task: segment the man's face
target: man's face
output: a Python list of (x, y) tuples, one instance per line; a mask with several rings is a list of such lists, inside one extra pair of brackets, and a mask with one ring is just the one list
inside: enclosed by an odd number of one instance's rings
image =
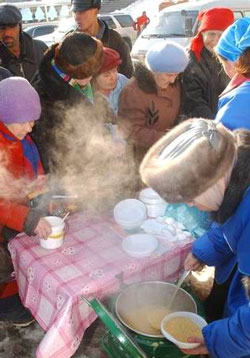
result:
[(97, 8), (93, 8), (85, 11), (76, 11), (74, 14), (75, 20), (78, 26), (78, 29), (83, 32), (88, 32), (88, 29), (95, 23), (97, 16), (98, 10)]
[(12, 48), (16, 46), (19, 42), (20, 32), (20, 28), (19, 24), (13, 25), (8, 25), (8, 26), (0, 24), (0, 39), (4, 44), (7, 48)]
[(26, 122), (24, 123), (18, 123), (6, 124), (6, 125), (11, 132), (20, 140), (24, 139), (27, 134), (31, 132), (34, 125), (34, 122)]

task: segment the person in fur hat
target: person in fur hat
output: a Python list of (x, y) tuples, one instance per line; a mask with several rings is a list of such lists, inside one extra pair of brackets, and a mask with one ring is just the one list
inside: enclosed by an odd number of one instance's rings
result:
[(147, 149), (178, 122), (181, 109), (181, 81), (178, 75), (184, 71), (188, 63), (188, 56), (183, 47), (171, 42), (164, 41), (163, 43), (154, 45), (147, 53), (146, 58), (146, 66), (141, 64), (137, 66), (134, 77), (128, 82), (121, 92), (118, 109), (119, 125), (124, 137), (134, 146), (135, 156), (136, 160), (140, 162)]
[(250, 18), (246, 17), (238, 20), (224, 32), (216, 48), (216, 53), (226, 72), (231, 80), (224, 92), (220, 95), (217, 115), (216, 116), (216, 121), (221, 123), (231, 130), (239, 128), (243, 128), (250, 129), (250, 122), (249, 118), (250, 108), (250, 103), (249, 99), (250, 93)]
[(250, 281), (250, 263), (249, 259), (250, 247), (250, 169), (249, 165), (250, 145), (250, 131), (242, 130), (231, 132), (221, 124), (217, 124), (210, 120), (194, 118), (186, 121), (173, 129), (150, 149), (143, 160), (140, 169), (140, 173), (144, 183), (151, 187), (161, 195), (167, 202), (176, 203), (185, 202), (202, 210), (211, 211), (215, 222), (211, 229), (193, 243), (192, 251), (187, 257), (185, 264), (185, 270), (197, 270), (205, 264), (216, 267), (216, 284), (213, 290), (224, 284), (228, 288), (228, 292), (224, 292), (222, 297), (217, 294), (211, 308), (215, 314), (221, 299), (225, 298), (223, 310), (219, 316), (202, 330), (203, 338), (191, 337), (187, 341), (200, 343), (199, 347), (182, 352), (191, 355), (208, 354), (214, 357), (227, 358), (250, 357), (250, 307), (249, 303)]
[(183, 75), (183, 86), (184, 90), (183, 111), (188, 117), (201, 117), (210, 119), (214, 119), (217, 112), (218, 101), (218, 97), (228, 84), (229, 79), (215, 55), (214, 48), (217, 44), (224, 30), (233, 23), (234, 19), (233, 12), (227, 8), (211, 8), (200, 13), (199, 16), (200, 25), (197, 34), (191, 42), (190, 51), (190, 61)]
[(92, 78), (99, 70), (102, 65), (103, 57), (103, 46), (100, 41), (84, 33), (78, 32), (71, 32), (61, 42), (51, 46), (46, 52), (40, 65), (38, 74), (32, 83), (38, 92), (42, 103), (42, 115), (40, 120), (32, 132), (32, 136), (38, 147), (45, 172), (51, 171), (49, 164), (51, 160), (51, 151), (55, 140), (56, 122), (62, 123), (67, 113), (67, 109), (77, 105), (82, 105), (82, 111), (93, 103), (93, 92), (90, 82)]

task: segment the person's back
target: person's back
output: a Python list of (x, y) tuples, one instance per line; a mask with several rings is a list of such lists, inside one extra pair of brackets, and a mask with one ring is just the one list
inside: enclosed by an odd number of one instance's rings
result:
[(43, 42), (37, 40), (33, 40), (29, 35), (22, 31), (21, 20), (22, 22), (22, 16), (20, 11), (13, 5), (2, 5), (0, 8), (0, 37), (1, 35), (0, 54), (1, 66), (7, 69), (15, 76), (26, 77), (30, 82), (37, 70), (40, 62), (47, 47)]

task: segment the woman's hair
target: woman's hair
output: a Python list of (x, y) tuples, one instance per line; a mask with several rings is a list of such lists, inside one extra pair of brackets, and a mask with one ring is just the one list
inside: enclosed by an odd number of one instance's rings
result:
[(250, 47), (249, 47), (241, 54), (235, 63), (235, 67), (238, 74), (242, 75), (247, 78), (250, 78)]

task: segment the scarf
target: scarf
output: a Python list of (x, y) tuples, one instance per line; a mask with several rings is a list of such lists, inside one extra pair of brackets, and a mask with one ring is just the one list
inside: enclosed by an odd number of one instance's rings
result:
[(66, 82), (72, 87), (79, 92), (84, 96), (92, 103), (94, 102), (94, 97), (92, 87), (90, 83), (89, 83), (83, 88), (78, 84), (76, 80), (71, 78), (66, 74), (63, 73), (56, 65), (54, 59), (52, 59), (51, 64), (56, 73)]

